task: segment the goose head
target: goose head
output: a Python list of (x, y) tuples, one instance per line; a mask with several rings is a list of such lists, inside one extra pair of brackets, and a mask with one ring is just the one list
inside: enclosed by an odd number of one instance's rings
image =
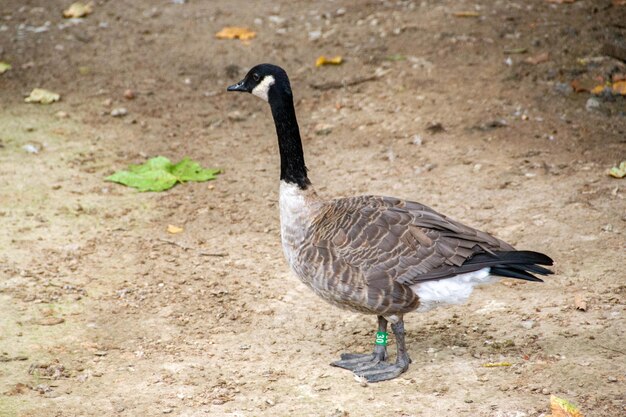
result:
[(246, 75), (243, 79), (236, 84), (227, 87), (227, 91), (248, 92), (266, 101), (270, 101), (274, 97), (278, 98), (284, 95), (292, 96), (290, 84), (287, 74), (283, 69), (275, 65), (269, 64), (260, 64), (253, 67)]

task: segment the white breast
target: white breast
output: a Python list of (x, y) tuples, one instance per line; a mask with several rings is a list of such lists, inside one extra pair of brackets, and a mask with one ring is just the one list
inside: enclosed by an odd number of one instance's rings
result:
[(452, 278), (424, 282), (410, 286), (413, 292), (419, 296), (420, 300), (420, 307), (415, 311), (424, 312), (441, 305), (452, 304), (461, 304), (467, 301), (475, 286), (482, 284), (490, 283), (498, 279), (490, 275), (489, 276), (490, 268), (484, 268), (475, 272), (458, 275)]
[(295, 184), (281, 181), (280, 186), (279, 205), (280, 209), (281, 239), (284, 252), (290, 266), (298, 272), (296, 259), (298, 250), (301, 246), (312, 220), (318, 205), (310, 198), (316, 194), (311, 190), (302, 190)]

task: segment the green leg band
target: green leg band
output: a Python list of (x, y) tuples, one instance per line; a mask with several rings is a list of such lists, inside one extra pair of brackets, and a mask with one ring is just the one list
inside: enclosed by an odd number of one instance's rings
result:
[(377, 345), (386, 346), (387, 344), (388, 333), (386, 332), (380, 332), (380, 331), (376, 333), (375, 345)]

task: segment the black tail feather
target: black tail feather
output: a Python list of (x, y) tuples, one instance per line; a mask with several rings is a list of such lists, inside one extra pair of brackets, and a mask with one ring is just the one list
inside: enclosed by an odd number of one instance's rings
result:
[(549, 275), (554, 273), (550, 270), (541, 266), (533, 264), (523, 264), (519, 265), (517, 264), (513, 264), (508, 266), (518, 269), (521, 269), (528, 272), (536, 273), (542, 275)]
[(503, 277), (507, 277), (520, 279), (529, 281), (538, 282), (543, 282), (543, 280), (533, 275), (526, 271), (520, 269), (507, 267), (506, 266), (502, 267), (492, 267), (489, 274)]
[(480, 264), (490, 268), (490, 274), (500, 276), (514, 278), (538, 282), (544, 281), (532, 274), (547, 275), (553, 274), (553, 271), (538, 265), (553, 265), (553, 260), (545, 254), (531, 251), (509, 251), (505, 252), (482, 253), (474, 256), (464, 264)]

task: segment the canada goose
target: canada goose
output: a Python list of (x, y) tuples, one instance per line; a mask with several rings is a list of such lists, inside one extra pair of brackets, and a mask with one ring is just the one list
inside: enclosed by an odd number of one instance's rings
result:
[[(270, 105), (277, 133), (281, 165), (279, 198), (282, 246), (288, 263), (297, 276), (317, 294), (330, 303), (346, 309), (378, 316), (378, 330), (373, 354), (344, 354), (332, 365), (351, 370), (371, 383), (395, 378), (408, 369), (410, 359), (405, 347), (403, 314), (413, 311), (426, 311), (439, 305), (462, 303), (467, 300), (474, 286), (493, 281), (492, 276), (509, 277), (542, 282), (532, 274), (549, 275), (552, 271), (538, 265), (552, 265), (552, 259), (541, 253), (515, 250), (512, 246), (486, 233), (461, 224), (421, 204), (391, 197), (363, 196), (324, 200), (317, 196), (307, 175), (299, 129), (294, 108), (292, 92), (287, 74), (282, 68), (267, 63), (253, 67), (239, 83), (228, 87), (227, 91), (249, 92), (267, 101)], [(389, 321), (396, 339), (397, 355), (395, 363), (387, 363), (386, 330)]]

